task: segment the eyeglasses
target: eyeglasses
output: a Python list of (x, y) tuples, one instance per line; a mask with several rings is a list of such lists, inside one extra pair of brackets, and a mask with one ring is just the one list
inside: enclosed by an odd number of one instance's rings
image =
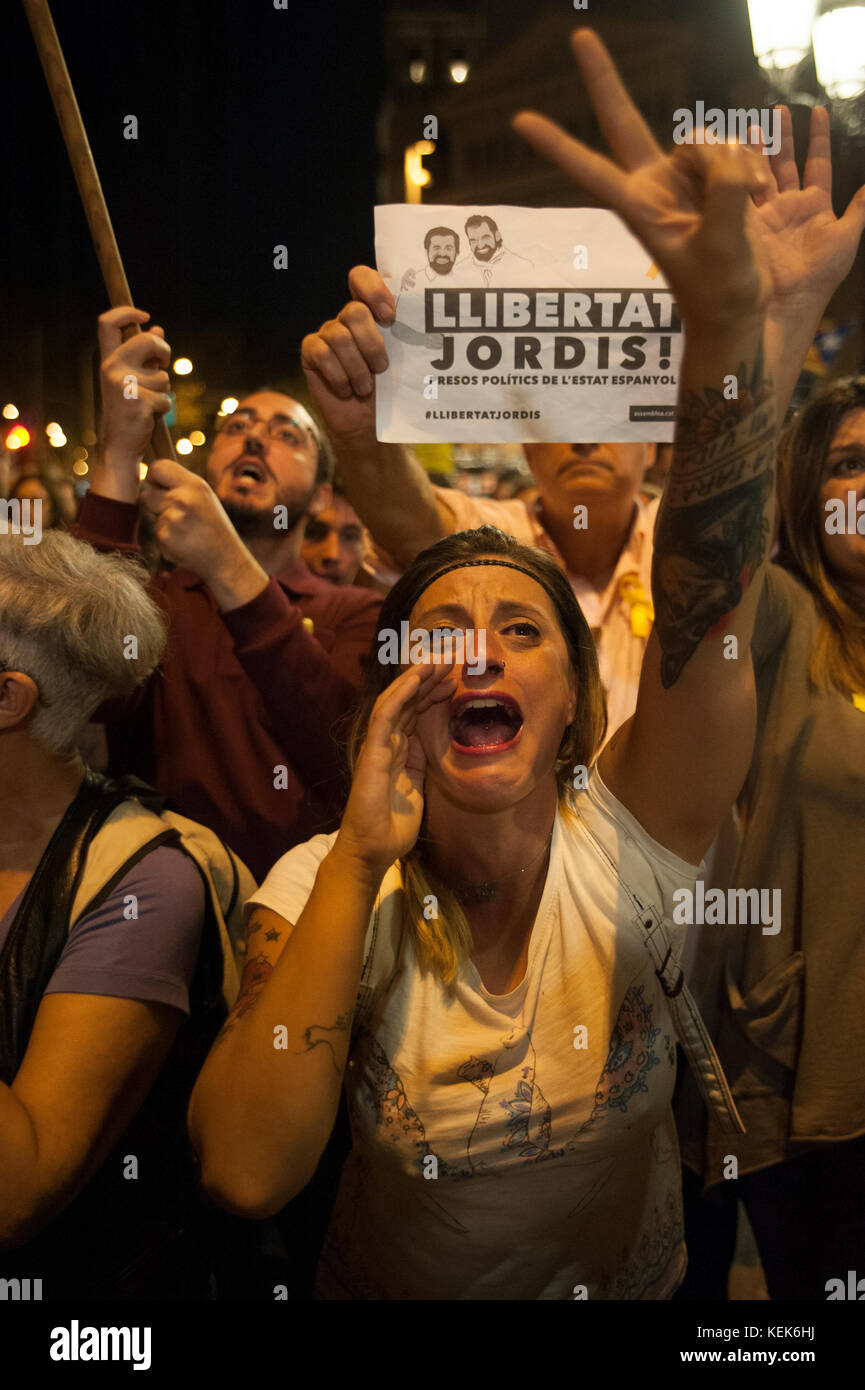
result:
[(276, 415), (267, 421), (262, 421), (253, 411), (236, 411), (219, 426), (219, 433), (231, 436), (238, 436), (251, 432), (258, 424), (264, 424), (269, 438), (286, 445), (301, 445), (304, 441), (304, 428), (299, 422), (283, 415)]

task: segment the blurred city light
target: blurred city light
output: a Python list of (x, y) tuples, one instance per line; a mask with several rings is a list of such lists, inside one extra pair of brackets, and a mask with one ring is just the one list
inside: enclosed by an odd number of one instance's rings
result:
[(418, 55), (413, 55), (409, 63), (409, 76), (412, 83), (419, 85), (425, 82), (427, 75), (427, 63), (425, 59)]
[(78, 446), (73, 452), (73, 460), (86, 460), (88, 457), (88, 450), (82, 446)]
[(449, 66), (449, 72), (452, 81), (458, 85), (464, 83), (469, 74), (470, 68), (468, 63), (462, 55), (455, 55)]
[(194, 446), (202, 446), (206, 441), (206, 435), (200, 430), (195, 430), (190, 433), (189, 439)]
[(17, 450), (27, 446), (30, 442), (31, 437), (29, 431), (23, 426), (19, 425), (10, 430), (6, 437), (6, 448), (10, 450)]
[(85, 476), (89, 470), (89, 466), (86, 460), (82, 459), (78, 459), (73, 462), (72, 469), (73, 473), (80, 477)]
[(233, 413), (237, 408), (239, 403), (237, 398), (229, 396), (222, 400), (219, 413), (221, 415), (225, 415)]
[(2, 414), (5, 419), (13, 420), (18, 418), (19, 414), (18, 407), (11, 403), (7, 403), (3, 408)]
[(50, 437), (55, 434), (62, 434), (63, 432), (62, 426), (58, 422), (52, 421), (47, 424), (45, 428), (46, 434)]
[(147, 478), (148, 466), (144, 461), (140, 461), (138, 466), (139, 474), (139, 479), (142, 481)]
[(422, 201), (421, 190), (432, 182), (432, 177), (429, 171), (424, 168), (422, 162), (423, 157), (435, 151), (435, 143), (429, 140), (420, 140), (406, 147), (404, 158), (405, 199), (407, 203), (418, 204)]
[(176, 374), (183, 376), (190, 374), (193, 370), (193, 364), (189, 358), (182, 357), (175, 360), (173, 364), (173, 369)]
[(175, 446), (177, 454), (186, 455), (191, 453), (194, 447), (190, 439), (185, 437), (177, 440)]
[(67, 442), (67, 436), (60, 430), (53, 432), (49, 438), (49, 442), (52, 447), (58, 448), (64, 446)]

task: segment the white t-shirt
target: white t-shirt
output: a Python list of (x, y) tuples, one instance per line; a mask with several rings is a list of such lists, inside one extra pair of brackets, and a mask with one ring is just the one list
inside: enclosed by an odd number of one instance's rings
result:
[[(698, 870), (655, 842), (605, 787), (596, 769), (576, 799), (576, 817), (556, 816), (545, 888), (532, 931), (526, 978), (508, 995), (490, 995), (470, 962), (449, 995), (431, 974), (421, 975), (411, 947), (371, 1026), (353, 1044), (346, 1080), (353, 1138), (318, 1272), (317, 1295), (334, 1299), (663, 1299), (671, 1296), (685, 1272), (679, 1155), (671, 1104), (675, 1075), (675, 1035), (667, 1003), (634, 918), (636, 909), (622, 883), (663, 915), (676, 952), (684, 931), (671, 925), (672, 895), (677, 888), (693, 889)], [(317, 837), (284, 855), (252, 899), (296, 924), (334, 835)], [(381, 889), (382, 910), (400, 907), (399, 869), (393, 868)]]

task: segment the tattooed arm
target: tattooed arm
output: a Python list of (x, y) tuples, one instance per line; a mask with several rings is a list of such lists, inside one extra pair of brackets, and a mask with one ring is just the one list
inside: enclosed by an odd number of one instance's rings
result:
[[(756, 725), (756, 701), (750, 645), (773, 522), (775, 417), (773, 388), (763, 372), (763, 325), (759, 320), (730, 335), (691, 332), (684, 357), (673, 468), (656, 527), (653, 578), (656, 623), (644, 657), (636, 714), (618, 732), (602, 755), (599, 768), (607, 784), (655, 839), (693, 863), (702, 857), (744, 781), (751, 756)], [(736, 377), (739, 399), (724, 399), (724, 377)]]
[(236, 1214), (260, 1219), (278, 1212), (311, 1178), (334, 1124), (350, 1038), (350, 1025), (360, 977), (365, 932), (377, 888), (374, 877), (335, 847), (321, 864), (310, 898), (295, 927), (269, 909), (256, 908), (249, 921), (247, 959), (238, 997), (196, 1083), (189, 1109), (189, 1131), (201, 1164), (201, 1181), (212, 1200)]
[(514, 122), (520, 134), (626, 222), (663, 271), (675, 295), (685, 328), (673, 469), (656, 530), (652, 588), (657, 620), (644, 657), (636, 713), (601, 754), (600, 770), (608, 786), (656, 840), (693, 862), (706, 851), (744, 779), (753, 747), (757, 705), (749, 647), (771, 526), (775, 415), (774, 392), (763, 365), (766, 315), (774, 284), (753, 201), (770, 197), (774, 186), (766, 158), (752, 148), (734, 145), (680, 145), (664, 156), (627, 93), (603, 44), (590, 30), (580, 30), (572, 38), (587, 92), (616, 161), (592, 151), (541, 116), (524, 112)]
[(309, 899), (294, 928), (273, 912), (258, 908), (251, 920), (247, 964), (240, 995), (198, 1079), (190, 1104), (190, 1133), (201, 1162), (203, 1187), (217, 1203), (240, 1215), (263, 1218), (280, 1210), (311, 1178), (333, 1126), (350, 1039), (350, 1025), (359, 986), (366, 929), (385, 871), (415, 845), (422, 818), (425, 758), (415, 731), (417, 717), (434, 704), (451, 699), (455, 687), (448, 664), (413, 665), (390, 684), (375, 703), (339, 833), (319, 868)]

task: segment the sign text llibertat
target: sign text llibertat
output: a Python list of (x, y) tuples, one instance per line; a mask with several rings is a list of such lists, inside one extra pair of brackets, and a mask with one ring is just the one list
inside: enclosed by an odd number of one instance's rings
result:
[(663, 441), (672, 439), (682, 341), (681, 323), (672, 294), (648, 256), (615, 215), (604, 210), (394, 205), (376, 208), (376, 262), (396, 301), (396, 320), (385, 332), (391, 368), (377, 381), (377, 435), (388, 442)]

